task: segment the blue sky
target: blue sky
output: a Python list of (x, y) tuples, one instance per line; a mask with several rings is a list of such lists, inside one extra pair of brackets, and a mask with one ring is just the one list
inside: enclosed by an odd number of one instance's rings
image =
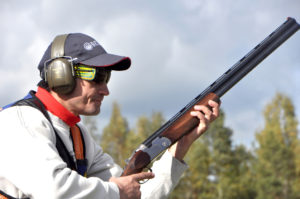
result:
[[(112, 102), (116, 101), (121, 105), (122, 113), (129, 121), (131, 126), (135, 126), (136, 118), (142, 115), (150, 115), (154, 111), (161, 111), (166, 119), (171, 117), (234, 64), (281, 24), (289, 17), (293, 17), (300, 23), (300, 0), (246, 0), (242, 1), (226, 0), (176, 0), (154, 1), (136, 0), (121, 1), (113, 0), (108, 1), (98, 0), (40, 0), (22, 1), (12, 0), (1, 3), (0, 12), (1, 47), (0, 52), (0, 90), (1, 94), (0, 106), (7, 104), (24, 96), (31, 89), (36, 89), (36, 84), (39, 80), (37, 66), (41, 57), (49, 44), (57, 34), (80, 32), (91, 35), (110, 53), (129, 56), (132, 60), (132, 67), (126, 72), (114, 72), (109, 86), (111, 94), (104, 101), (101, 113), (98, 120), (100, 128), (107, 124), (110, 116)], [(295, 105), (298, 118), (300, 114), (300, 30), (264, 61), (252, 72), (222, 98), (222, 106), (226, 115), (226, 125), (234, 130), (234, 144), (244, 144), (250, 148), (255, 138), (255, 132), (263, 127), (263, 121), (262, 112), (265, 105), (270, 102), (277, 92), (283, 93), (290, 97)]]

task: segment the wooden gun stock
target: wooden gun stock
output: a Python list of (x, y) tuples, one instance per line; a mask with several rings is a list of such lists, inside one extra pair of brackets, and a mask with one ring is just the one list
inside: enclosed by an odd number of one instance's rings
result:
[(218, 102), (220, 101), (218, 96), (214, 93), (210, 93), (207, 95), (193, 106), (186, 110), (182, 116), (174, 122), (172, 126), (171, 126), (162, 133), (161, 134), (162, 137), (166, 137), (170, 139), (173, 145), (176, 141), (177, 141), (182, 137), (187, 134), (199, 125), (199, 121), (197, 118), (190, 115), (190, 112), (193, 111), (193, 107), (196, 105), (204, 105), (208, 107), (209, 107), (208, 102), (210, 100), (212, 100)]
[(135, 153), (134, 154), (124, 169), (122, 176), (125, 176), (141, 172), (144, 168), (146, 168), (149, 163), (150, 165), (151, 160), (149, 155), (147, 153), (140, 150)]
[(294, 18), (288, 18), (286, 22), (285, 22), (254, 48), (207, 88), (161, 127), (143, 142), (133, 153), (124, 169), (122, 176), (129, 175), (140, 172), (161, 153), (197, 126), (200, 121), (196, 118), (191, 116), (190, 113), (193, 109), (195, 105), (204, 105), (208, 106), (208, 101), (213, 100), (218, 102), (220, 97), (224, 95), (229, 90), (253, 69), (262, 61), (297, 31), (299, 30), (300, 26)]

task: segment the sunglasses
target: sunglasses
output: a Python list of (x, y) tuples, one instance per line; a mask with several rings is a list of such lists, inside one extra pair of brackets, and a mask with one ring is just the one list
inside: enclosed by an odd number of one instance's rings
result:
[(77, 77), (84, 80), (92, 81), (98, 83), (108, 83), (111, 75), (111, 70), (105, 68), (99, 67), (94, 67), (82, 65), (75, 65), (74, 68), (76, 77)]

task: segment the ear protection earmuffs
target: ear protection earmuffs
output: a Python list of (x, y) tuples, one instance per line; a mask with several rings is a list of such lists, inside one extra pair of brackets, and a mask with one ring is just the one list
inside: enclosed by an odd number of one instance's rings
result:
[(47, 60), (44, 64), (45, 81), (48, 83), (50, 89), (54, 91), (59, 94), (67, 94), (71, 93), (74, 89), (76, 84), (75, 78), (75, 74), (72, 61), (73, 59), (69, 56), (65, 56), (64, 53), (65, 42), (68, 35), (67, 34), (63, 35), (57, 35), (52, 43), (51, 50), (51, 59)]

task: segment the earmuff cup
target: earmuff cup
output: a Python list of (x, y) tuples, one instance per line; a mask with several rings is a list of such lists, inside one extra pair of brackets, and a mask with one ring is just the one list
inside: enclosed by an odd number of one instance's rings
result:
[(59, 94), (67, 94), (71, 93), (74, 89), (76, 84), (75, 82), (73, 65), (72, 64), (68, 59), (64, 58), (56, 58), (47, 66), (47, 70), (45, 70), (46, 74), (45, 73), (46, 81), (47, 83), (48, 81), (49, 88)]
[(68, 35), (60, 35), (56, 37), (52, 43), (51, 54), (51, 59), (46, 61), (44, 64), (45, 81), (47, 82), (50, 89), (59, 94), (67, 94), (71, 93), (74, 89), (76, 84), (74, 70), (72, 62), (72, 57), (64, 56), (64, 49), (65, 41)]

